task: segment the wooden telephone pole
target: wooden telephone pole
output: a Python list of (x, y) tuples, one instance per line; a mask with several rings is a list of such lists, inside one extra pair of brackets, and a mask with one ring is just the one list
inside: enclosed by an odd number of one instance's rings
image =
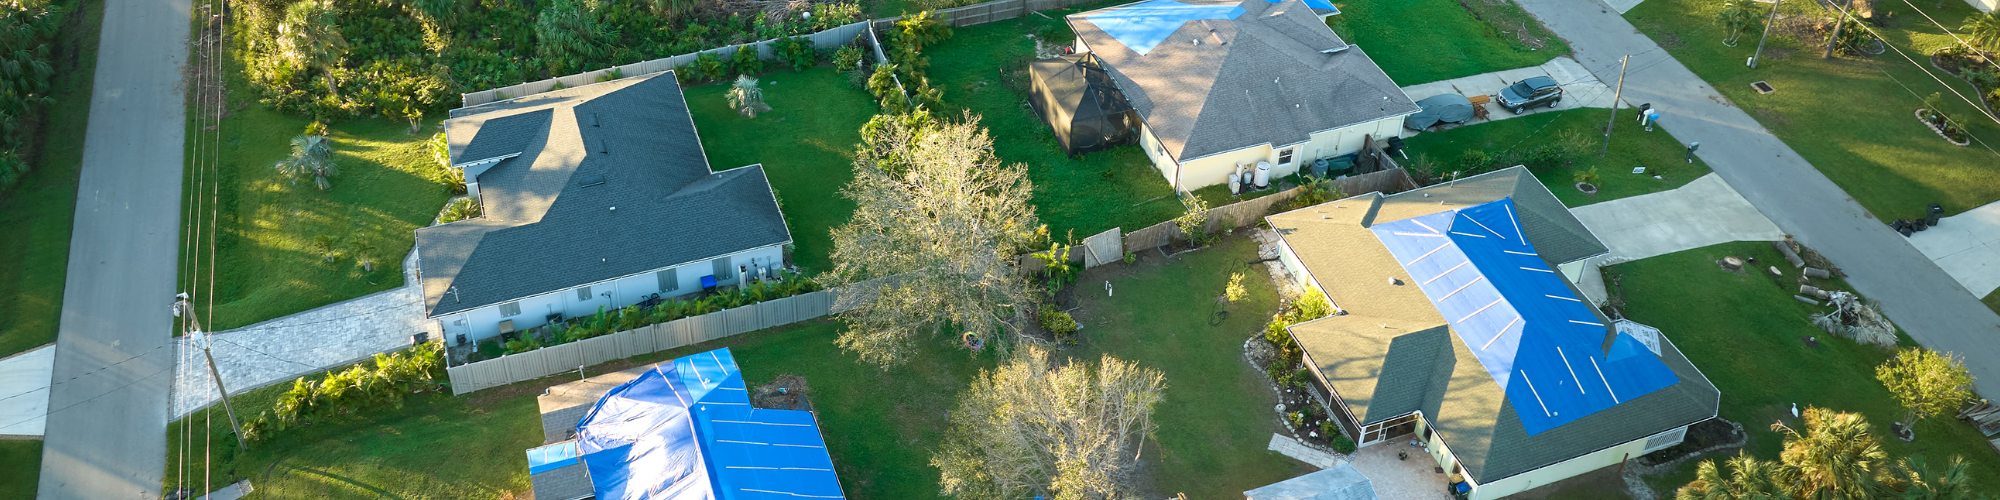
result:
[(1761, 56), (1761, 51), (1764, 46), (1771, 28), (1774, 23), (1778, 7), (1782, 0), (1774, 0), (1772, 4), (1770, 14), (1767, 18), (1767, 23), (1761, 35), (1759, 44), (1748, 64), (1749, 68), (1755, 69)]
[(1629, 55), (1625, 55), (1621, 60), (1621, 71), (1620, 75), (1611, 105), (1612, 112), (1604, 132), (1605, 137), (1603, 146), (1600, 153), (1600, 157), (1604, 157), (1608, 155), (1608, 148), (1612, 132), (1615, 127), (1615, 123), (1617, 119), (1616, 110), (1622, 95), (1622, 87), (1629, 64)]
[(195, 315), (194, 308), (187, 299), (181, 299), (176, 305), (189, 319), (186, 335), (201, 348), (206, 359), (208, 369), (221, 395), (221, 400), (233, 429), (240, 449), (247, 451), (247, 444), (245, 440), (239, 423), (229, 400), (229, 396), (215, 363), (210, 349), (213, 341), (212, 334), (202, 331), (200, 327), (201, 323)]
[(1835, 26), (1824, 50), (1822, 57), (1824, 59), (1831, 58), (1834, 50), (1839, 41), (1844, 24), (1847, 19), (1847, 10), (1848, 4), (1844, 3), (1839, 3), (1839, 16), (1836, 21)]

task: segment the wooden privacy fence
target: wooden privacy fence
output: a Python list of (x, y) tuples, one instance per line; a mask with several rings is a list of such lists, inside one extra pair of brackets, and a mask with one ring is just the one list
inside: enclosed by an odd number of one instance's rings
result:
[[(1210, 232), (1228, 231), (1246, 225), (1253, 224), (1271, 211), (1271, 207), (1291, 200), (1303, 192), (1303, 188), (1295, 188), (1266, 196), (1210, 209), (1206, 230)], [(1385, 163), (1387, 169), (1330, 181), (1333, 187), (1350, 196), (1372, 192), (1394, 193), (1413, 189), (1417, 187), (1405, 171), (1391, 163)], [(1160, 247), (1184, 236), (1172, 220), (1127, 233), (1124, 237), (1124, 252), (1136, 252)]]
[(831, 289), (772, 300), (702, 315), (689, 317), (578, 341), (446, 368), (455, 395), (544, 377), (610, 361), (687, 346), (749, 332), (822, 317), (836, 312), (833, 308), (837, 292)]
[[(547, 92), (555, 89), (559, 83), (564, 89), (597, 83), (600, 79), (615, 72), (623, 77), (641, 76), (672, 70), (693, 62), (700, 54), (710, 53), (727, 60), (745, 46), (757, 50), (760, 59), (773, 59), (775, 54), (771, 46), (777, 39), (766, 40), (722, 47), (566, 76), (519, 84), (507, 87), (462, 94), (462, 107), (469, 107)], [(861, 21), (802, 36), (809, 38), (816, 49), (836, 48), (847, 44), (866, 33), (869, 21)]]

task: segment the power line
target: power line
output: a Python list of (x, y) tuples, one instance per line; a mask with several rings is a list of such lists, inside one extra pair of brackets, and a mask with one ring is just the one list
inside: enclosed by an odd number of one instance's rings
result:
[(1993, 57), (1959, 37), (1952, 31), (1944, 26), (1908, 0), (1904, 0), (1905, 3), (1935, 25), (1939, 27), (1941, 31), (1950, 36), (1962, 46), (1990, 60)]

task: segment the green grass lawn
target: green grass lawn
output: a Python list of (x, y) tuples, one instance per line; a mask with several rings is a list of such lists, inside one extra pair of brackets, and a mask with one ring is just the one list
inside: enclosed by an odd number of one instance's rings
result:
[(37, 492), (39, 473), (43, 444), (42, 440), (0, 440), (0, 464), (5, 464), (0, 469), (0, 498), (15, 499), (35, 498)]
[[(441, 394), (415, 397), (402, 409), (371, 413), (359, 419), (287, 431), (244, 454), (223, 451), (234, 447), (219, 408), (213, 422), (218, 486), (241, 477), (252, 479), (260, 498), (494, 498), (510, 491), (518, 495), (529, 487), (524, 450), (541, 444), (542, 430), (534, 397), (545, 387), (570, 380), (555, 377), (454, 397)], [(804, 375), (829, 449), (849, 498), (901, 499), (938, 497), (938, 473), (927, 465), (932, 444), (939, 442), (958, 389), (967, 385), (980, 367), (991, 366), (991, 354), (976, 357), (938, 342), (926, 345), (910, 364), (884, 370), (862, 363), (832, 344), (840, 324), (830, 321), (820, 321), (757, 332), (637, 358), (655, 362), (726, 346), (731, 348), (750, 385), (761, 385), (783, 374)], [(239, 412), (254, 414), (265, 411), (288, 384), (250, 391), (234, 399)], [(178, 474), (176, 456), (182, 424), (170, 425), (169, 485)], [(197, 444), (204, 427), (195, 424)]]
[(964, 110), (983, 117), (982, 125), (990, 129), (998, 158), (1008, 163), (1026, 163), (1035, 189), (1034, 201), (1041, 219), (1060, 241), (1072, 232), (1079, 239), (1116, 227), (1131, 231), (1173, 218), (1185, 210), (1172, 194), (1172, 189), (1138, 146), (1126, 146), (1072, 158), (1065, 155), (1048, 127), (1037, 117), (1026, 101), (1027, 65), (1033, 58), (1033, 41), (1023, 35), (1039, 32), (1044, 27), (1061, 24), (1061, 16), (1111, 4), (1106, 3), (1049, 11), (1050, 19), (1038, 15), (956, 29), (953, 38), (925, 51), (931, 62), (928, 78), (944, 92), (945, 116), (956, 118)]
[[(1822, 309), (1793, 300), (1796, 274), (1777, 281), (1764, 273), (1739, 275), (1722, 270), (1712, 262), (1726, 255), (1751, 256), (1761, 263), (1778, 262), (1781, 269), (1793, 271), (1767, 242), (1737, 242), (1695, 249), (1608, 267), (1606, 281), (1621, 289), (1626, 317), (1659, 328), (1722, 391), (1720, 417), (1743, 424), (1751, 437), (1747, 451), (1763, 459), (1776, 459), (1783, 438), (1768, 427), (1781, 418), (1791, 421), (1790, 404), (1864, 413), (1892, 458), (1921, 454), (1935, 464), (1954, 454), (1966, 457), (1976, 491), (2000, 491), (2000, 459), (1975, 429), (1946, 415), (1917, 425), (1917, 441), (1908, 444), (1889, 436), (1888, 424), (1903, 417), (1903, 412), (1873, 375), (1873, 368), (1889, 358), (1890, 352), (1830, 335), (1808, 324), (1808, 314)], [(1665, 492), (1691, 481), (1695, 464), (1691, 461), (1674, 473), (1651, 482)], [(1817, 335), (1821, 347), (1809, 349), (1801, 338)], [(1845, 289), (1845, 284), (1829, 283), (1826, 288)]]
[(1997, 313), (2000, 313), (2000, 290), (1995, 290), (1994, 292), (1990, 293), (1983, 298), (1983, 302)]
[(781, 202), (795, 245), (794, 262), (812, 272), (830, 270), (830, 229), (846, 222), (855, 206), (838, 192), (852, 179), (853, 150), (860, 140), (859, 128), (880, 109), (865, 91), (848, 83), (847, 76), (826, 65), (800, 72), (780, 70), (761, 77), (766, 101), (773, 109), (753, 119), (742, 116), (728, 107), (724, 95), (729, 85), (718, 84), (687, 88), (685, 94), (712, 168), (722, 170), (761, 162)]
[[(414, 244), (414, 229), (430, 224), (449, 195), (425, 143), (437, 129), (431, 125), (412, 135), (406, 123), (382, 119), (361, 119), (332, 123), (331, 136), (339, 170), (330, 190), (320, 191), (309, 180), (295, 184), (278, 175), (272, 165), (289, 155), (289, 141), (305, 129), (308, 118), (281, 113), (261, 104), (243, 78), (240, 64), (232, 62), (229, 69), (229, 114), (221, 127), (220, 216), (216, 246), (214, 329), (238, 327), (393, 288), (403, 286), (401, 263)], [(373, 245), (374, 272), (364, 272), (352, 248), (352, 242), (364, 239)], [(335, 238), (338, 260), (327, 264), (311, 246), (321, 234)], [(191, 166), (185, 184), (191, 192), (199, 185), (212, 186), (218, 175), (202, 179)], [(212, 141), (215, 131), (203, 131), (190, 120), (189, 141)], [(201, 208), (204, 221), (213, 205), (203, 199)], [(207, 273), (209, 266), (205, 257), (199, 272)]]
[[(2000, 199), (2000, 156), (1976, 141), (1969, 147), (1952, 146), (1911, 116), (1931, 92), (1943, 92), (1948, 112), (1970, 126), (1971, 134), (2000, 150), (2000, 128), (1893, 51), (1866, 59), (1820, 59), (1818, 47), (1805, 47), (1787, 37), (1773, 36), (1759, 70), (1746, 69), (1744, 62), (1754, 49), (1757, 32), (1746, 33), (1738, 48), (1721, 45), (1722, 32), (1710, 22), (1722, 3), (1703, 0), (1659, 0), (1643, 2), (1626, 14), (1626, 18), (1819, 169), (1881, 221), (1918, 216), (1927, 203), (1942, 203), (1949, 216)], [(1928, 68), (1927, 53), (1956, 42), (1902, 2), (1879, 2), (1877, 16), (1890, 16), (1889, 28), (1876, 28), (1891, 44)], [(1928, 2), (1915, 2), (1944, 25), (1956, 30), (1974, 9), (1963, 2), (1949, 1), (1941, 9)], [(1937, 75), (1969, 97), (1976, 99), (1969, 84), (1941, 72)], [(1761, 80), (1774, 85), (1778, 92), (1761, 96), (1748, 85)]]
[[(1243, 341), (1259, 331), (1276, 307), (1276, 293), (1262, 266), (1248, 266), (1244, 263), (1257, 259), (1255, 243), (1246, 237), (1230, 237), (1208, 248), (1164, 261), (1150, 254), (1136, 265), (1113, 264), (1085, 274), (1076, 287), (1078, 298), (1079, 346), (1065, 351), (1074, 358), (1093, 361), (1105, 353), (1166, 373), (1165, 398), (1154, 414), (1159, 426), (1156, 443), (1145, 450), (1150, 488), (1141, 490), (1143, 498), (1167, 498), (1185, 492), (1188, 498), (1240, 498), (1241, 492), (1310, 472), (1314, 468), (1267, 449), (1272, 433), (1282, 432), (1271, 409), (1277, 400), (1267, 378), (1243, 358)], [(1232, 272), (1245, 272), (1249, 297), (1225, 306), (1217, 301)], [(1107, 297), (1099, 281), (1111, 280), (1116, 294)]]
[(1539, 65), (1570, 51), (1566, 44), (1510, 0), (1352, 0), (1335, 4), (1343, 13), (1327, 18), (1327, 22), (1345, 41), (1360, 46), (1399, 85), (1405, 86), (1504, 70)]
[[(1509, 151), (1520, 152), (1551, 141), (1565, 133), (1579, 134), (1591, 140), (1592, 150), (1563, 168), (1535, 169), (1534, 174), (1566, 205), (1572, 207), (1677, 188), (1711, 171), (1698, 157), (1693, 164), (1685, 163), (1685, 146), (1657, 127), (1654, 132), (1645, 132), (1635, 121), (1634, 110), (1621, 110), (1607, 157), (1596, 156), (1603, 142), (1602, 130), (1609, 116), (1609, 109), (1581, 108), (1557, 113), (1540, 113), (1518, 118), (1476, 124), (1438, 132), (1427, 132), (1407, 139), (1409, 158), (1428, 157), (1440, 171), (1450, 171), (1467, 150), (1483, 150), (1497, 157)], [(1587, 195), (1574, 188), (1573, 174), (1596, 168), (1600, 178), (1597, 195)], [(1646, 166), (1646, 174), (1632, 174), (1632, 168)], [(1654, 174), (1665, 179), (1653, 179)]]
[(61, 2), (73, 11), (60, 32), (52, 62), (56, 72), (52, 80), (51, 102), (42, 109), (41, 140), (33, 171), (9, 192), (0, 193), (0, 233), (10, 236), (0, 240), (0, 318), (9, 318), (0, 324), (0, 358), (55, 341), (57, 334), (82, 156), (103, 8), (102, 0)]

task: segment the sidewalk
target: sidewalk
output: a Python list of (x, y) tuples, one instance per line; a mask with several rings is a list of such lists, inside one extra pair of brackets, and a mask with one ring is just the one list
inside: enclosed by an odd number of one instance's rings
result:
[(1874, 218), (1798, 154), (1651, 41), (1608, 6), (1593, 0), (1520, 0), (1521, 6), (1570, 43), (1577, 61), (1601, 78), (1616, 78), (1620, 56), (1632, 55), (1624, 92), (1624, 103), (1652, 103), (1666, 115), (1659, 125), (1682, 142), (1701, 142), (1698, 154), (1724, 180), (1779, 227), (1832, 260), (1850, 276), (1846, 281), (1865, 296), (1880, 302), (1885, 313), (1916, 340), (1930, 348), (1959, 354), (1975, 377), (1979, 391), (2000, 394), (2000, 317), (1908, 242)]
[(55, 358), (55, 350), (52, 344), (33, 349), (0, 360), (0, 436), (40, 437), (44, 434), (49, 398), (49, 391)]
[[(405, 286), (216, 334), (212, 352), (227, 388), (235, 394), (368, 358), (378, 353), (410, 347), (412, 335), (429, 332), (432, 339), (440, 338), (434, 322), (424, 318), (421, 295), (417, 289), (415, 252), (404, 260)], [(169, 420), (177, 419), (216, 402), (218, 395), (200, 350), (184, 337), (175, 339), (180, 353)]]

